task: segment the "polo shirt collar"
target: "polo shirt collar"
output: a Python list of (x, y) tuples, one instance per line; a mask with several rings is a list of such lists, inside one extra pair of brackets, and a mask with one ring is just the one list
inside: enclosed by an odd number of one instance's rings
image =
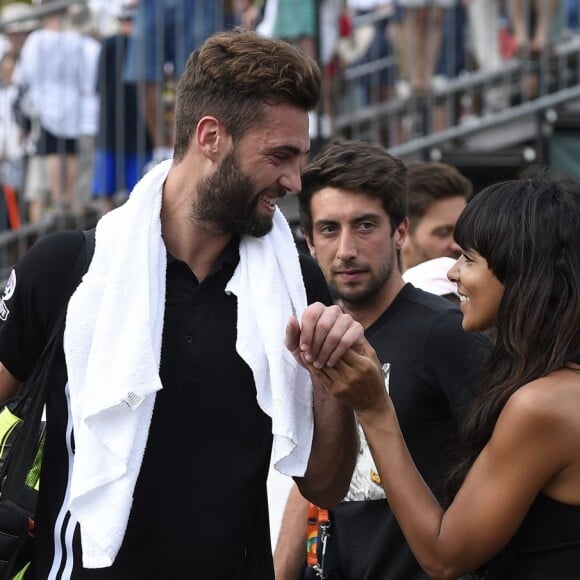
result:
[[(233, 236), (229, 243), (226, 246), (218, 258), (211, 272), (215, 272), (223, 268), (224, 266), (229, 267), (233, 270), (239, 264), (239, 252), (240, 238), (237, 236)], [(176, 258), (167, 251), (167, 262), (168, 266), (173, 263), (182, 261)]]

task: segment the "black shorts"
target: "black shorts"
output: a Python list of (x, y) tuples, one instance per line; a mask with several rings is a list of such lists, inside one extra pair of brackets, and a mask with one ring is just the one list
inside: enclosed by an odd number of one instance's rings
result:
[(64, 154), (73, 155), (77, 153), (77, 138), (72, 138), (58, 137), (41, 127), (41, 131), (37, 146), (37, 154), (40, 156), (44, 156), (58, 154)]

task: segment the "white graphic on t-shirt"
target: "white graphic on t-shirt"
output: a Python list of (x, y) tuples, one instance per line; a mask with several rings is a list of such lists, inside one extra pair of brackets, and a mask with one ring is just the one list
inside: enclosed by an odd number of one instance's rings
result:
[(1, 298), (0, 301), (0, 321), (6, 321), (10, 311), (5, 302), (9, 300), (13, 296), (16, 285), (16, 276), (14, 268), (10, 274)]
[[(361, 501), (385, 499), (385, 493), (380, 484), (380, 478), (363, 431), (361, 426), (357, 423), (357, 428), (360, 441), (359, 453), (348, 492), (343, 501)], [(384, 363), (382, 367), (386, 391), (389, 392), (390, 372), (390, 363)]]
[(16, 285), (16, 274), (14, 269), (12, 269), (5, 287), (3, 292), (2, 299), (6, 301), (10, 299), (14, 293)]
[(5, 303), (3, 298), (1, 299), (0, 300), (0, 320), (5, 322), (10, 312)]

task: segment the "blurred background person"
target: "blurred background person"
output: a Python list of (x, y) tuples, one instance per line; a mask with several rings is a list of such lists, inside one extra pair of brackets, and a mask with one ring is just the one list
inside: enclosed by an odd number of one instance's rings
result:
[(2, 38), (0, 45), (0, 113), (1, 117), (0, 138), (0, 178), (2, 183), (11, 187), (19, 197), (24, 187), (26, 152), (25, 144), (30, 130), (30, 119), (24, 115), (24, 111), (17, 109), (22, 103), (17, 86), (14, 82), (13, 76), (23, 44), (27, 37), (38, 25), (38, 21), (33, 18), (34, 10), (31, 5), (21, 2), (15, 2), (2, 7), (0, 15)]
[(550, 42), (552, 28), (560, 6), (560, 0), (507, 0), (507, 4), (509, 19), (514, 36), (517, 48), (522, 53), (528, 52), (533, 55), (537, 55), (547, 48)]
[(81, 95), (81, 113), (78, 143), (76, 197), (79, 208), (88, 208), (91, 196), (95, 162), (95, 144), (99, 121), (99, 96), (97, 90), (97, 73), (101, 47), (101, 43), (96, 21), (88, 4), (79, 3), (69, 6), (69, 15), (72, 29), (78, 32), (82, 38), (83, 74), (85, 78), (83, 85), (84, 89)]
[(119, 6), (117, 13), (118, 33), (103, 39), (98, 68), (98, 78), (97, 85), (100, 104), (94, 179), (92, 189), (93, 195), (101, 201), (101, 211), (106, 214), (123, 200), (133, 188), (142, 174), (145, 164), (151, 160), (152, 144), (147, 127), (142, 121), (143, 115), (136, 84), (122, 81), (123, 69), (129, 36), (132, 29), (134, 9), (126, 6)]
[(410, 83), (413, 95), (417, 97), (423, 97), (431, 93), (431, 83), (439, 58), (442, 44), (444, 11), (453, 6), (455, 0), (397, 0), (398, 6), (402, 9), (401, 22), (401, 36), (400, 40), (401, 62), (404, 74)]
[(54, 6), (54, 10), (42, 16), (40, 28), (30, 33), (23, 45), (18, 66), (14, 75), (16, 83), (29, 91), (31, 101), (38, 114), (40, 126), (40, 133), (36, 153), (45, 158), (52, 203), (55, 211), (60, 212), (69, 209), (78, 209), (75, 193), (77, 173), (77, 149), (80, 132), (83, 93), (91, 92), (92, 87), (83, 84), (88, 80), (84, 73), (83, 40), (80, 34), (69, 29), (67, 7), (59, 2), (44, 0), (42, 7)]
[(456, 305), (459, 305), (459, 296), (456, 284), (448, 279), (447, 273), (455, 263), (456, 259), (448, 257), (438, 257), (421, 263), (406, 270), (402, 275), (403, 280), (407, 283), (411, 283), (414, 287), (444, 298)]
[(445, 163), (429, 162), (417, 162), (408, 164), (407, 183), (407, 196), (409, 228), (400, 253), (402, 272), (424, 261), (444, 256), (456, 258), (460, 255), (460, 249), (453, 238), (455, 224), (473, 191), (473, 184), (454, 167)]

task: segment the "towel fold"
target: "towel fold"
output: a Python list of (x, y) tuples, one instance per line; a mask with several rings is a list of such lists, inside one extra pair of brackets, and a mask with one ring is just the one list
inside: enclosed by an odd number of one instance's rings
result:
[(298, 252), (288, 224), (281, 211), (277, 208), (274, 215), (274, 227), (268, 235), (258, 238), (245, 237), (240, 245), (240, 262), (225, 290), (237, 295), (237, 351), (252, 370), (257, 390), (257, 400), (262, 410), (272, 418), (273, 448), (273, 464), (278, 471), (291, 476), (304, 476), (311, 446), (313, 433), (312, 386), (309, 373), (298, 364), (284, 345), (285, 328), (289, 317), (293, 315), (300, 319), (306, 306), (306, 295), (298, 257)]
[(64, 337), (64, 346), (68, 375), (75, 443), (75, 456), (72, 470), (69, 507), (72, 516), (80, 523), (84, 566), (89, 568), (111, 566), (123, 538), (131, 507), (133, 492), (145, 448), (156, 392), (162, 387), (159, 372), (165, 298), (166, 250), (162, 239), (160, 215), (163, 184), (173, 161), (169, 160), (157, 166), (136, 185), (128, 201), (118, 209), (105, 215), (97, 224), (94, 256), (83, 280), (69, 302)]
[[(98, 568), (111, 566), (123, 540), (131, 508), (133, 493), (145, 449), (156, 393), (162, 387), (159, 375), (164, 310), (167, 255), (162, 236), (160, 216), (163, 184), (173, 161), (169, 160), (159, 164), (138, 182), (126, 204), (102, 217), (97, 226), (94, 256), (88, 270), (69, 303), (65, 328), (64, 342), (75, 443), (75, 451), (69, 493), (70, 514), (80, 525), (84, 568)], [(276, 209), (273, 230), (262, 238), (243, 237), (240, 244), (240, 262), (227, 288), (238, 300), (237, 351), (253, 371), (259, 406), (271, 417), (274, 440), (273, 456), (277, 469), (290, 475), (304, 475), (313, 435), (312, 388), (308, 373), (296, 363), (283, 344), (286, 321), (290, 315), (301, 316), (307, 302), (295, 244), (285, 217)]]

